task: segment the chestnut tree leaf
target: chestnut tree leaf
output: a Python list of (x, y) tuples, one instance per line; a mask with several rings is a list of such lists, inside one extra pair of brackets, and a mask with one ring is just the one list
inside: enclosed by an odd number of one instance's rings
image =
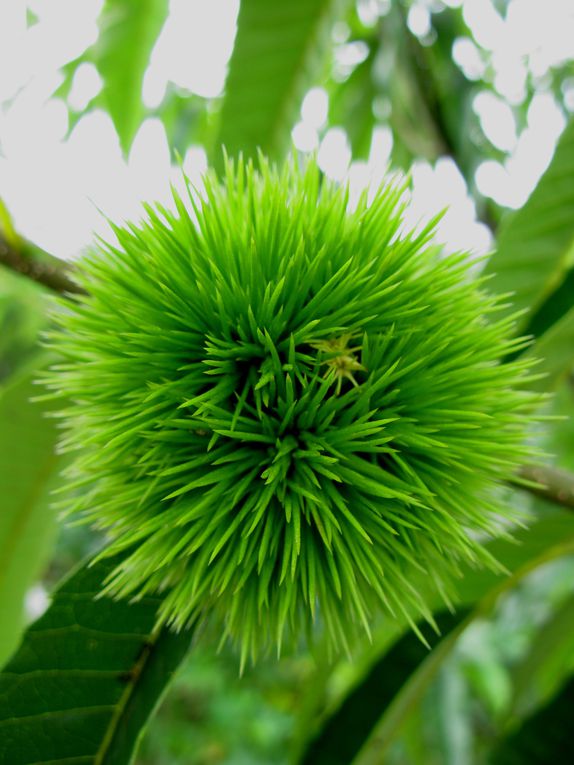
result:
[[(552, 303), (552, 295), (564, 281), (572, 264), (572, 253), (574, 244), (574, 120), (570, 120), (557, 145), (552, 161), (524, 206), (514, 214), (507, 217), (500, 230), (496, 252), (486, 266), (486, 272), (494, 275), (488, 285), (499, 293), (513, 293), (510, 309), (517, 310), (530, 309), (519, 321), (519, 329), (531, 333), (529, 325), (547, 299)], [(572, 308), (572, 299), (567, 306)]]
[(485, 615), (503, 592), (508, 590), (536, 567), (574, 550), (574, 516), (565, 512), (551, 512), (528, 529), (515, 534), (518, 544), (500, 539), (489, 545), (489, 549), (513, 574), (505, 579), (490, 572), (469, 571), (461, 580), (458, 600), (459, 606), (454, 614), (444, 611), (435, 616), (439, 634), (434, 634), (425, 628), (425, 638), (431, 650), (410, 630), (393, 641), (382, 657), (374, 662), (359, 682), (324, 721), (301, 759), (302, 765), (343, 765), (352, 761), (365, 765), (383, 761), (389, 746), (399, 733), (406, 718), (414, 710), (445, 659), (453, 649), (460, 635), (472, 621)]
[(545, 765), (549, 763), (565, 763), (574, 761), (574, 739), (571, 728), (572, 722), (572, 711), (574, 704), (574, 679), (572, 675), (550, 702), (535, 712), (498, 745), (488, 760), (491, 765)]
[(145, 71), (149, 63), (151, 52), (167, 16), (168, 0), (106, 0), (99, 19), (100, 34), (96, 44), (82, 57), (96, 64), (105, 85), (95, 102), (107, 108), (119, 135), (123, 151), (127, 154), (145, 113), (142, 97), (142, 88)]
[(345, 6), (347, 0), (293, 0), (287, 3), (274, 3), (267, 0), (242, 0), (240, 8), (235, 46), (231, 57), (220, 118), (220, 127), (215, 146), (215, 160), (221, 162), (220, 143), (231, 156), (241, 152), (247, 157), (255, 155), (258, 148), (271, 158), (278, 159), (288, 150), (291, 130), (296, 121), (305, 91), (321, 74), (331, 48), (331, 31), (334, 22)]
[(563, 379), (572, 369), (574, 365), (574, 307), (572, 307), (541, 336), (528, 350), (527, 355), (538, 360), (536, 371), (545, 375), (532, 383), (531, 388), (542, 390), (555, 390)]
[(0, 765), (125, 765), (130, 762), (145, 726), (179, 664), (187, 653), (192, 634), (190, 630), (177, 633), (155, 628), (159, 598), (145, 597), (134, 603), (97, 597), (107, 574), (120, 561), (105, 559), (92, 565), (81, 565), (58, 589), (47, 612), (28, 629), (21, 646), (0, 676)]
[(524, 658), (512, 666), (513, 684), (513, 715), (524, 717), (542, 703), (547, 703), (560, 687), (564, 680), (574, 669), (574, 593), (564, 601), (538, 630)]
[(30, 401), (31, 397), (38, 394), (38, 388), (32, 384), (38, 368), (35, 362), (32, 367), (22, 370), (15, 379), (8, 381), (0, 390), (0, 624), (0, 666), (15, 648), (23, 626), (23, 609), (26, 592), (39, 574), (55, 539), (56, 531), (55, 514), (49, 502), (50, 489), (57, 479), (59, 459), (55, 452), (56, 432), (54, 421), (46, 416), (51, 404)]

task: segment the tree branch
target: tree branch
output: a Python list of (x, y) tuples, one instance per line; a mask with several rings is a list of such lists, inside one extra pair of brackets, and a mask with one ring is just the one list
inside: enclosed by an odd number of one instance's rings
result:
[(509, 482), (513, 487), (529, 492), (550, 502), (574, 510), (574, 474), (562, 469), (545, 465), (526, 465), (521, 468), (515, 479)]
[(85, 290), (72, 279), (73, 269), (71, 265), (24, 242), (20, 248), (13, 246), (0, 232), (0, 264), (60, 294), (85, 294)]

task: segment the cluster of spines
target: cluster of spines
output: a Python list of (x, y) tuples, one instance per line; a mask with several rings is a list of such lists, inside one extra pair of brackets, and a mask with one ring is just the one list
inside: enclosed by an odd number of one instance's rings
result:
[(512, 319), (496, 320), (498, 302), (469, 280), (467, 255), (445, 257), (429, 243), (432, 225), (417, 235), (400, 235), (401, 186), (384, 188), (370, 205), (365, 196), (349, 215), (345, 193), (323, 183), (312, 163), (302, 174), (291, 164), (281, 174), (264, 164), (259, 172), (241, 162), (228, 168), (224, 184), (208, 179), (203, 200), (190, 195), (191, 211), (176, 194), (176, 212), (148, 207), (145, 223), (115, 231), (119, 244), (98, 250), (85, 262), (83, 280), (88, 294), (60, 318), (66, 332), (55, 341), (65, 360), (56, 368), (49, 383), (72, 399), (66, 447), (80, 452), (72, 471), (82, 492), (74, 507), (111, 536), (110, 552), (131, 551), (110, 582), (111, 591), (124, 597), (165, 590), (162, 618), (179, 627), (209, 612), (219, 615), (227, 635), (253, 655), (262, 645), (309, 630), (317, 609), (333, 644), (348, 646), (349, 631), (358, 623), (367, 629), (380, 602), (395, 614), (431, 616), (412, 579), (417, 571), (432, 578), (442, 591), (462, 562), (489, 558), (468, 530), (492, 533), (497, 529), (496, 487), (529, 451), (522, 443), (526, 418), (535, 403), (531, 394), (517, 389), (528, 377), (527, 365), (498, 363), (522, 342), (511, 338)]

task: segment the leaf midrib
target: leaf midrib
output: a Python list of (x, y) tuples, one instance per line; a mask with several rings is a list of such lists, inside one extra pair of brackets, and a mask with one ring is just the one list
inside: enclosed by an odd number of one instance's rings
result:
[(113, 743), (117, 731), (128, 703), (137, 687), (146, 665), (149, 661), (161, 632), (161, 628), (156, 628), (152, 634), (146, 639), (139, 657), (130, 671), (131, 677), (124, 690), (117, 704), (113, 715), (103, 740), (94, 760), (94, 765), (105, 765), (105, 761)]

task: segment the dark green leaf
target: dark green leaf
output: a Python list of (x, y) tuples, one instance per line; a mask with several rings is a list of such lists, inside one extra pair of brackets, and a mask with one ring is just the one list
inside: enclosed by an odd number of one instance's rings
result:
[(560, 285), (540, 306), (537, 311), (533, 314), (529, 320), (525, 330), (526, 334), (531, 335), (535, 338), (540, 338), (573, 307), (574, 273), (574, 269), (570, 269)]
[(574, 515), (565, 513), (552, 513), (521, 535), (525, 540), (523, 545), (501, 541), (494, 542), (498, 559), (514, 572), (514, 576), (502, 579), (493, 574), (470, 577), (470, 586), (465, 590), (463, 578), (459, 599), (466, 603), (481, 595), (485, 597), (469, 616), (465, 607), (454, 614), (442, 613), (436, 617), (440, 633), (447, 633), (442, 639), (436, 636), (425, 636), (433, 650), (429, 652), (415, 634), (410, 632), (400, 637), (370, 669), (366, 675), (324, 725), (306, 752), (302, 762), (317, 765), (336, 765), (351, 762), (375, 730), (375, 736), (365, 753), (365, 762), (383, 762), (383, 754), (411, 711), (415, 708), (443, 661), (453, 648), (460, 634), (472, 620), (483, 616), (496, 600), (500, 593), (510, 588), (535, 567), (574, 549)]
[(572, 722), (574, 706), (574, 678), (571, 678), (556, 697), (546, 706), (527, 719), (517, 731), (502, 742), (489, 759), (490, 765), (545, 765), (574, 762), (574, 737), (572, 733)]
[(574, 595), (571, 595), (539, 629), (525, 658), (513, 668), (514, 690), (514, 713), (523, 717), (526, 711), (530, 711), (542, 701), (548, 699), (566, 675), (574, 669)]
[(235, 47), (232, 55), (221, 114), (221, 125), (215, 148), (215, 160), (220, 161), (218, 144), (223, 144), (231, 156), (242, 152), (246, 156), (254, 156), (258, 147), (271, 158), (280, 158), (288, 148), (291, 130), (297, 118), (301, 102), (306, 90), (321, 72), (331, 47), (330, 36), (333, 23), (346, 0), (293, 0), (287, 3), (277, 3), (266, 0), (243, 0), (240, 9)]
[(125, 765), (129, 763), (146, 722), (187, 651), (191, 640), (191, 630), (178, 634), (154, 628), (159, 598), (144, 598), (133, 604), (102, 598), (95, 599), (101, 589), (103, 580), (118, 560), (108, 560), (79, 568), (55, 593), (52, 604), (46, 613), (30, 627), (20, 648), (0, 677), (0, 765), (89, 765)]
[[(512, 309), (527, 309), (534, 313), (540, 306), (564, 280), (570, 265), (569, 259), (574, 241), (574, 159), (574, 121), (570, 121), (559, 141), (552, 161), (536, 188), (524, 206), (514, 215), (506, 219), (500, 231), (497, 250), (487, 265), (486, 272), (494, 275), (489, 285), (496, 291), (502, 293), (513, 292)], [(529, 319), (526, 315), (520, 322), (521, 330), (527, 326)]]
[[(414, 632), (407, 632), (389, 650), (382, 661), (376, 663), (364, 679), (346, 698), (338, 709), (327, 721), (320, 734), (309, 746), (302, 761), (302, 765), (347, 765), (352, 761), (380, 718), (382, 712), (394, 699), (401, 689), (405, 681), (429, 655), (428, 649)], [(462, 622), (466, 613), (462, 611), (456, 614), (442, 613), (435, 618), (441, 633), (449, 632)], [(441, 640), (438, 634), (425, 634), (430, 647), (434, 648)]]
[(571, 370), (574, 364), (574, 307), (569, 310), (542, 335), (527, 352), (528, 356), (536, 358), (539, 362), (535, 370), (546, 375), (537, 381), (531, 386), (543, 390), (554, 390)]

